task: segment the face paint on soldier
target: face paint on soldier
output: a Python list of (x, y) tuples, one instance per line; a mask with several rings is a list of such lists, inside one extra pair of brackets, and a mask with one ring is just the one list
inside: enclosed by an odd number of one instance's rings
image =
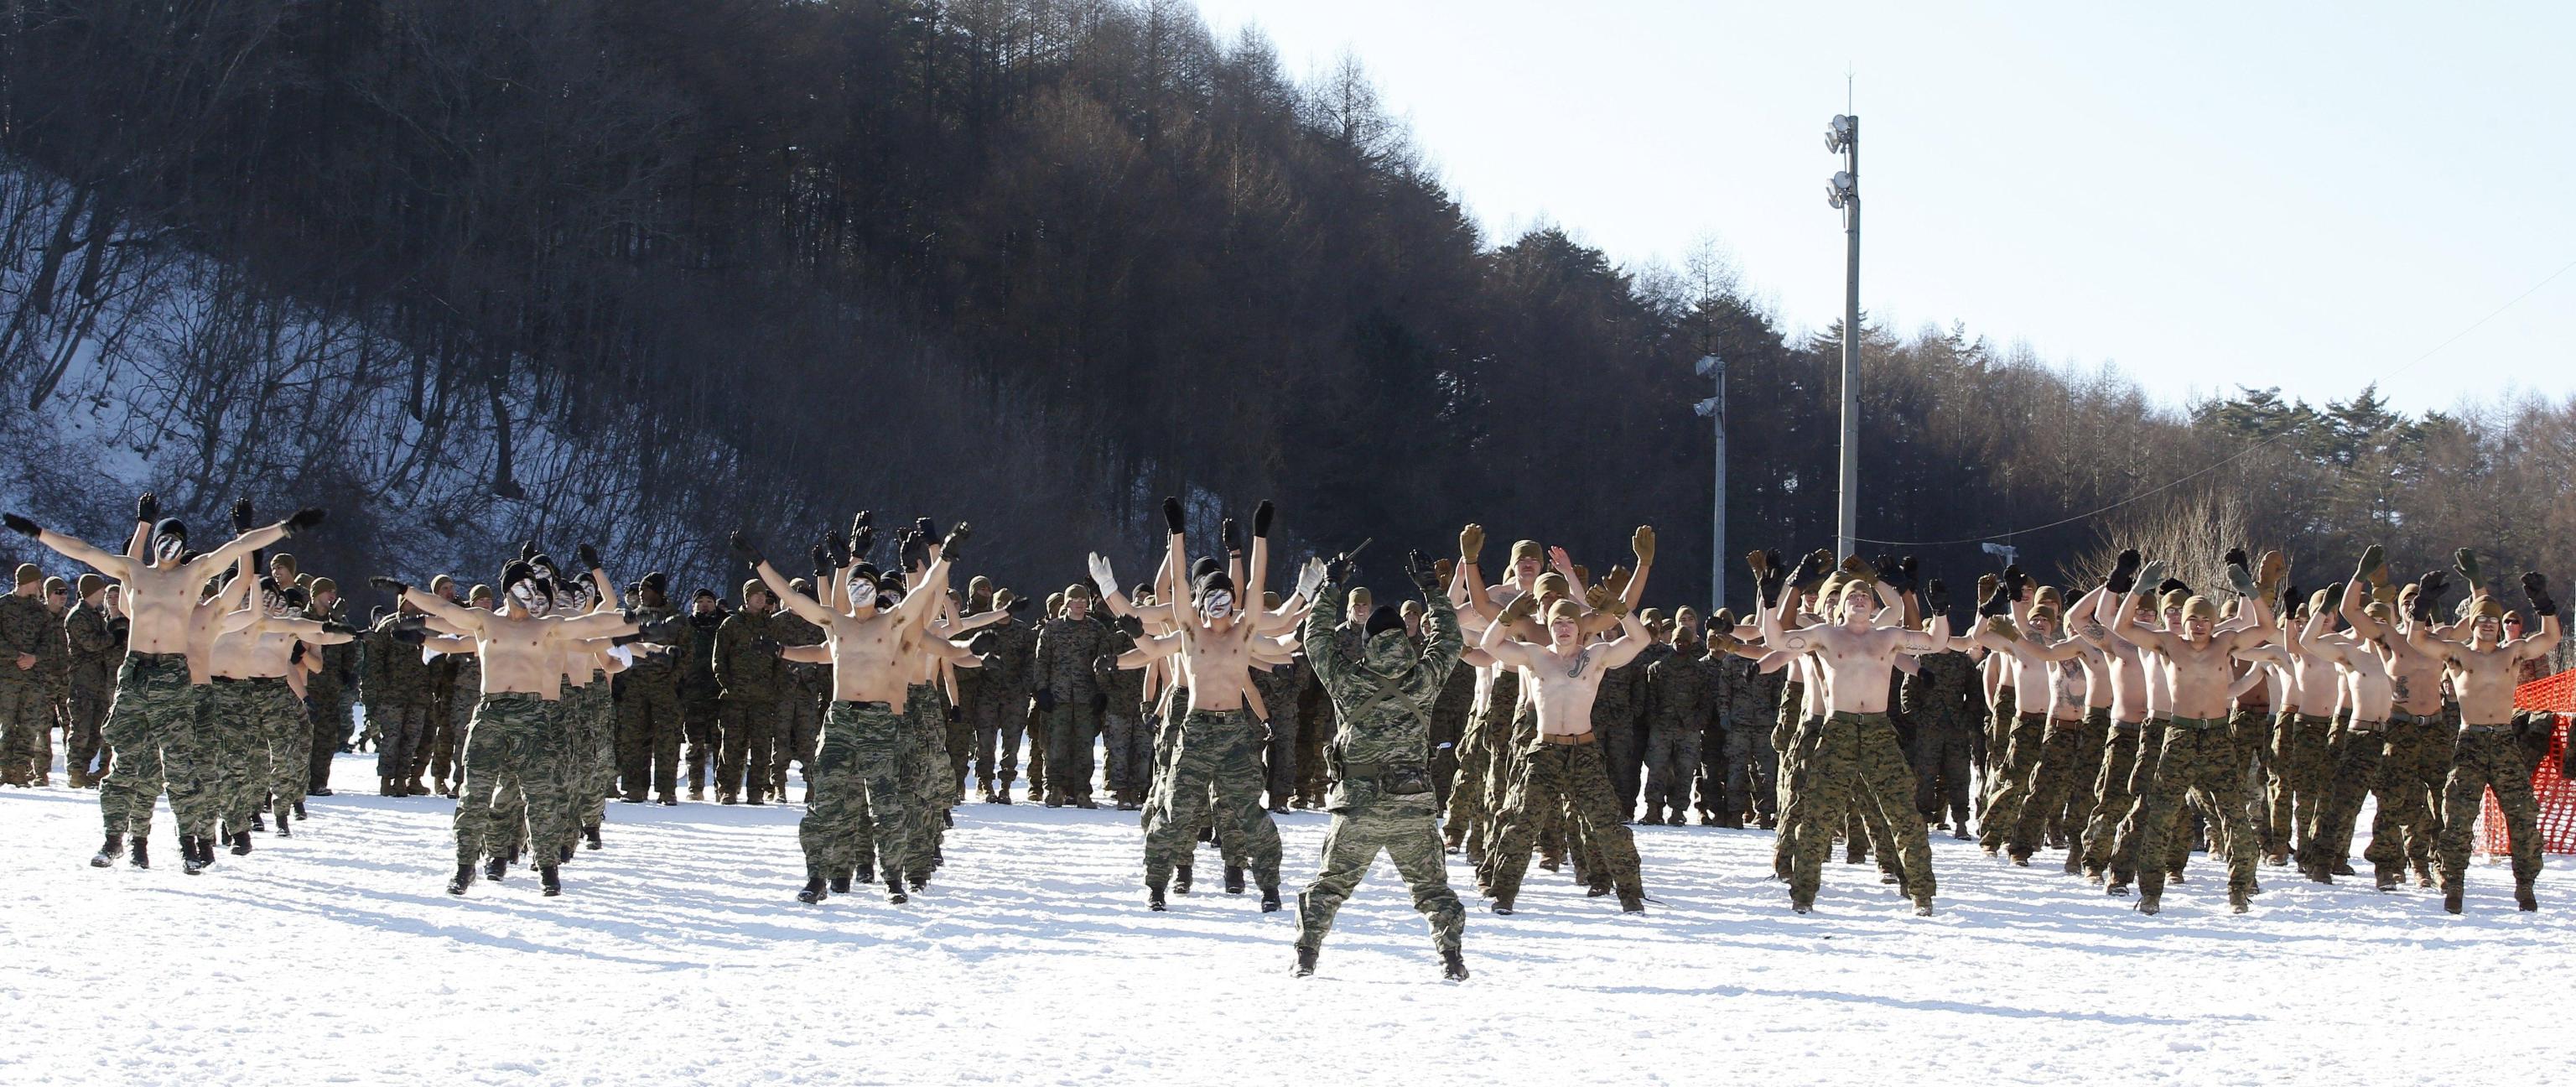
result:
[(164, 566), (173, 565), (182, 560), (187, 550), (187, 529), (183, 522), (175, 518), (165, 518), (156, 524), (153, 531), (151, 546), (155, 564)]

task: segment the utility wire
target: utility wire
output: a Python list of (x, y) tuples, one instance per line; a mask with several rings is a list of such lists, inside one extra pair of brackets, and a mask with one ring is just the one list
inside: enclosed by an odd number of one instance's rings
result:
[[(1856, 537), (1854, 542), (1903, 547), (1943, 546), (2000, 540), (2061, 526), (2111, 512), (2214, 472), (2284, 439), (2293, 432), (2286, 430), (2191, 473), (2101, 507), (2041, 524), (2011, 531), (1957, 539), (1924, 541), (1893, 541)], [(2571, 260), (2524, 291), (2414, 358), (2374, 378), (2370, 384), (2376, 385), (2427, 360), (2484, 325), (2576, 267), (2576, 260)]]

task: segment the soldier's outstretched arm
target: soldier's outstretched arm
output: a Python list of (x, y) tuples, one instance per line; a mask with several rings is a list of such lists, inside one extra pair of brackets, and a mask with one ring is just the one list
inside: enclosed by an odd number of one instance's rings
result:
[(319, 509), (307, 508), (280, 522), (247, 530), (191, 563), (188, 568), (193, 572), (202, 569), (205, 577), (211, 578), (218, 571), (255, 551), (287, 538), (299, 530), (319, 523), (323, 515)]
[(1257, 506), (1253, 519), (1252, 540), (1247, 581), (1241, 582), (1245, 587), (1241, 595), (1247, 600), (1258, 601), (1266, 588), (1269, 554), (1269, 532), (1275, 511), (1272, 502), (1266, 499)]
[(1119, 668), (1142, 668), (1152, 661), (1173, 655), (1179, 651), (1181, 644), (1181, 635), (1177, 633), (1137, 638), (1134, 648), (1120, 655), (1117, 662)]
[(1602, 665), (1605, 669), (1619, 667), (1634, 659), (1654, 640), (1633, 611), (1625, 611), (1618, 616), (1623, 635), (1604, 646)]
[(1642, 600), (1645, 586), (1653, 564), (1657, 548), (1654, 530), (1649, 525), (1640, 525), (1632, 532), (1632, 552), (1638, 564), (1621, 594), (1627, 611), (1634, 614)]
[(402, 600), (412, 604), (426, 614), (446, 623), (450, 629), (460, 633), (474, 634), (482, 630), (480, 613), (453, 603), (439, 596), (408, 585), (394, 583), (383, 587), (395, 588)]
[(763, 561), (752, 567), (767, 589), (786, 607), (801, 618), (829, 630), (830, 617), (837, 614), (814, 599), (792, 589), (769, 562)]
[(8, 528), (32, 539), (72, 560), (88, 565), (103, 575), (121, 581), (130, 578), (130, 560), (107, 552), (74, 537), (41, 528), (28, 519), (13, 513), (4, 516)]
[(779, 654), (783, 659), (793, 662), (815, 664), (827, 664), (832, 662), (827, 645), (817, 644), (786, 646), (780, 647)]

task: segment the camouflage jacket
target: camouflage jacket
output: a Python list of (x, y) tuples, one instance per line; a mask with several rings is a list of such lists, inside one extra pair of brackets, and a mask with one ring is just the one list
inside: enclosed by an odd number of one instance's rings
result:
[(1629, 662), (1604, 674), (1593, 706), (1591, 718), (1593, 731), (1604, 738), (1629, 735), (1639, 726), (1646, 703), (1645, 681), (1648, 669), (1661, 659), (1675, 655), (1671, 648), (1658, 643), (1650, 646)]
[(1267, 668), (1255, 667), (1249, 675), (1270, 716), (1269, 720), (1275, 733), (1281, 731), (1283, 723), (1290, 730), (1302, 723), (1302, 690), (1309, 681), (1306, 657), (1301, 652), (1288, 663)]
[[(40, 683), (44, 681), (49, 660), (64, 653), (62, 628), (40, 599), (13, 594), (0, 597), (0, 682), (15, 683), (21, 682)], [(21, 653), (38, 658), (33, 668), (21, 670), (16, 659)]]
[[(782, 662), (785, 692), (794, 695), (822, 697), (830, 691), (831, 666), (827, 663)], [(781, 646), (801, 646), (821, 644), (825, 639), (822, 628), (792, 611), (782, 609), (772, 616), (771, 634)]]
[(396, 706), (426, 705), (431, 701), (433, 671), (423, 660), (421, 648), (392, 638), (389, 630), (402, 617), (397, 613), (388, 613), (380, 623), (364, 637), (364, 665), (361, 675), (361, 688), (364, 699), (371, 705)]
[(1355, 780), (1384, 779), (1388, 772), (1428, 771), (1432, 711), (1463, 652), (1463, 641), (1454, 607), (1444, 594), (1432, 594), (1423, 624), (1424, 636), (1414, 668), (1387, 677), (1367, 667), (1359, 653), (1346, 649), (1333, 634), (1342, 617), (1344, 595), (1329, 583), (1319, 592), (1317, 605), (1306, 619), (1301, 636), (1313, 674), (1329, 697), (1336, 731), (1326, 748), (1326, 763), (1336, 781), (1332, 806), (1340, 807), (1354, 799), (1345, 788)]
[[(688, 623), (675, 623), (663, 628), (651, 635), (637, 637), (639, 642), (671, 646), (671, 650), (659, 653), (636, 652), (628, 669), (619, 675), (629, 682), (661, 688), (674, 688), (682, 675), (694, 641), (694, 630)], [(638, 622), (648, 625), (677, 614), (676, 610), (666, 605), (658, 607), (638, 606), (636, 610)]]
[(774, 701), (786, 692), (787, 678), (780, 652), (779, 628), (775, 615), (755, 612), (747, 607), (736, 610), (719, 624), (711, 654), (712, 669), (725, 697), (754, 701)]
[(1082, 619), (1059, 618), (1047, 621), (1038, 633), (1034, 648), (1034, 673), (1031, 691), (1050, 691), (1059, 703), (1087, 702), (1101, 691), (1093, 668), (1098, 657), (1109, 651), (1124, 635), (1090, 616)]
[(106, 695), (114, 689), (115, 675), (125, 651), (125, 624), (123, 620), (110, 620), (103, 608), (93, 607), (84, 602), (75, 604), (64, 618), (64, 630), (70, 653), (69, 680), (73, 691), (86, 695)]
[(1729, 729), (1752, 728), (1766, 732), (1775, 724), (1784, 676), (1780, 673), (1763, 674), (1755, 661), (1730, 654), (1719, 661), (1723, 677), (1719, 689), (1717, 711), (1723, 727)]
[(704, 616), (691, 615), (685, 623), (677, 624), (687, 632), (685, 638), (675, 644), (682, 655), (677, 666), (677, 688), (681, 699), (697, 702), (712, 701), (720, 697), (721, 691), (714, 665), (715, 636), (724, 620), (721, 615), (712, 614)]
[(1432, 708), (1432, 742), (1435, 748), (1443, 744), (1455, 745), (1462, 737), (1472, 710), (1475, 684), (1475, 668), (1462, 662), (1452, 666), (1451, 672)]
[(1900, 711), (1923, 735), (1962, 740), (1976, 733), (1985, 715), (1977, 667), (1964, 652), (1948, 651), (1919, 656), (1915, 674), (1903, 678), (1900, 690)]
[(973, 688), (977, 697), (1025, 698), (1035, 690), (1036, 653), (1040, 638), (1039, 630), (1012, 617), (978, 630), (968, 644), (968, 649), (983, 661), (977, 669), (966, 670), (978, 673)]
[[(324, 646), (319, 649), (321, 669), (306, 678), (307, 698), (317, 703), (335, 702), (346, 695), (357, 679), (361, 644), (358, 640)], [(308, 610), (306, 617), (315, 621), (345, 622), (346, 601), (338, 601), (327, 611)], [(306, 653), (316, 652), (308, 645)]]
[(1704, 732), (1717, 709), (1723, 681), (1723, 664), (1699, 655), (1675, 651), (1648, 668), (1646, 719), (1652, 731), (1685, 730), (1692, 733)]

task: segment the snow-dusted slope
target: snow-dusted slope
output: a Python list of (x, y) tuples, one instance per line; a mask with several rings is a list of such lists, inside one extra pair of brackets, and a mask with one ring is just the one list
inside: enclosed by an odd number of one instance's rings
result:
[[(1763, 832), (1637, 827), (1654, 911), (1634, 919), (1536, 871), (1517, 916), (1497, 919), (1470, 898), (1468, 984), (1446, 985), (1402, 888), (1382, 863), (1344, 912), (1313, 979), (1287, 977), (1292, 914), (1260, 915), (1255, 897), (1196, 893), (1159, 916), (1143, 910), (1133, 815), (973, 804), (961, 810), (943, 877), (905, 909), (865, 893), (799, 906), (798, 807), (612, 806), (606, 848), (566, 869), (566, 895), (546, 901), (527, 873), (450, 898), (448, 801), (347, 795), (311, 801), (312, 819), (197, 878), (179, 873), (164, 811), (153, 870), (88, 868), (99, 826), (90, 792), (0, 791), (0, 1006), (10, 1010), (0, 1082), (409, 1083), (1312, 1083), (2574, 1083), (2564, 1007), (2576, 945), (2576, 878), (2547, 873), (2541, 915), (2514, 914), (2501, 868), (2474, 866), (2468, 917), (2445, 917), (2433, 892), (2314, 886), (2274, 868), (2251, 916), (2229, 917), (2203, 856), (2153, 920), (2052, 869), (2014, 869), (1936, 837), (1943, 912), (1918, 920), (1862, 867), (1832, 866), (1818, 915), (1789, 915)], [(1302, 813), (1281, 818), (1293, 886), (1311, 870), (1326, 820)], [(346, 756), (338, 783), (371, 787), (372, 759)]]

